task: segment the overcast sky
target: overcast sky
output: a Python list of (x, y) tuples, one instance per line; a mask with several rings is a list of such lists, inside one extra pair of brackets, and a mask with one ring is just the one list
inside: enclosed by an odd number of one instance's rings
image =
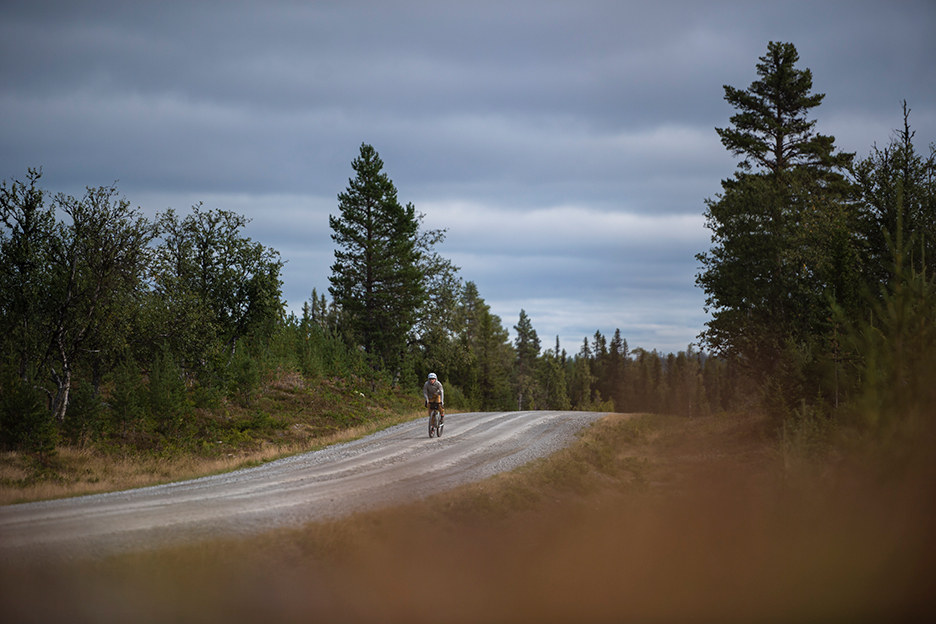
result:
[(919, 150), (936, 140), (936, 2), (701, 2), (519, 1), (262, 1), (56, 2), (0, 2), (0, 179), (24, 179), (28, 167), (42, 167), (44, 188), (80, 196), (84, 187), (117, 184), (120, 193), (149, 216), (172, 207), (183, 214), (196, 202), (252, 218), (247, 235), (282, 254), (285, 300), (297, 312), (314, 289), (326, 293), (334, 249), (328, 225), (362, 142), (376, 147), (403, 203), (413, 202), (429, 227), (448, 229), (447, 241), (437, 250), (458, 265), (510, 331), (524, 308), (546, 348), (559, 336), (564, 349), (576, 353), (584, 337), (620, 329), (632, 348), (683, 351), (705, 326), (704, 295), (694, 284), (695, 254), (708, 248), (710, 238), (703, 221), (704, 200), (715, 196), (736, 165), (714, 133), (734, 112), (723, 98), (723, 84), (745, 89), (756, 78), (755, 65), (771, 40), (794, 43), (825, 101), (814, 113), (819, 133), (835, 135), (838, 148), (866, 157), (873, 144), (885, 145), (901, 122), (901, 101), (907, 99)]

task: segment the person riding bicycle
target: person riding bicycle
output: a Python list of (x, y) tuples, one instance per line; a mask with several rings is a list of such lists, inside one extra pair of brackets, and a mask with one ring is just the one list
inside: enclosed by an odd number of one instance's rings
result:
[(425, 401), (425, 405), (430, 411), (430, 415), (433, 407), (437, 405), (440, 415), (440, 425), (444, 420), (444, 390), (435, 373), (430, 373), (423, 387), (423, 393)]

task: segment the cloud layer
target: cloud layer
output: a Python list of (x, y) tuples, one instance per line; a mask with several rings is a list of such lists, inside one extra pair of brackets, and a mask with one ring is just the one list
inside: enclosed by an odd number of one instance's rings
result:
[(701, 211), (736, 165), (720, 144), (713, 128), (726, 126), (732, 112), (723, 99), (722, 84), (745, 87), (755, 78), (754, 66), (769, 40), (792, 41), (826, 99), (817, 111), (818, 131), (836, 135), (839, 147), (865, 156), (874, 142), (885, 144), (900, 121), (900, 102), (907, 98), (921, 146), (936, 138), (936, 6), (929, 2), (718, 2), (625, 3), (608, 1), (412, 2), (4, 2), (0, 14), (0, 177), (22, 177), (29, 166), (42, 166), (49, 189), (79, 194), (84, 186), (117, 183), (122, 193), (149, 212), (204, 203), (251, 217), (250, 236), (283, 253), (286, 300), (297, 310), (314, 289), (325, 293), (332, 251), (327, 219), (352, 173), (350, 163), (362, 141), (376, 146), (404, 202), (412, 201), (431, 227), (447, 228), (448, 239), (442, 247), (510, 328), (523, 307), (546, 345), (558, 334), (564, 348), (574, 353), (585, 336), (620, 328), (632, 347), (683, 350), (704, 326), (703, 295), (694, 286), (695, 254), (708, 247)]

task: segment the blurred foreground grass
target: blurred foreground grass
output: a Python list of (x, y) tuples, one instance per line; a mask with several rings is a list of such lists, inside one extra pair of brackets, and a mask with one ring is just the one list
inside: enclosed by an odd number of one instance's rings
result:
[(795, 473), (761, 418), (724, 417), (694, 418), (610, 415), (591, 427), (568, 449), (516, 471), (405, 506), (243, 540), (227, 540), (100, 561), (1, 570), (0, 609), (5, 622), (612, 622), (616, 621), (692, 622), (915, 621), (932, 615), (936, 574), (934, 463), (926, 452), (885, 467), (864, 451), (798, 463)]

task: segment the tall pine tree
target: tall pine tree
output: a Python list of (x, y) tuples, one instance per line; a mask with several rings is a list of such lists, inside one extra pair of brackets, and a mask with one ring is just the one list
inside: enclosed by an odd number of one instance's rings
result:
[(514, 390), (517, 396), (518, 409), (523, 409), (523, 407), (534, 408), (536, 403), (535, 390), (535, 374), (540, 348), (540, 341), (530, 319), (525, 310), (521, 309), (518, 322), (514, 329), (517, 333), (515, 341), (515, 346), (517, 355), (515, 364), (514, 379)]
[(814, 133), (815, 121), (808, 118), (809, 112), (820, 105), (826, 94), (812, 93), (812, 74), (810, 70), (795, 68), (800, 56), (792, 43), (769, 42), (767, 53), (756, 66), (759, 79), (754, 81), (746, 91), (724, 85), (725, 98), (738, 112), (730, 118), (732, 127), (716, 129), (724, 146), (734, 155), (743, 157), (738, 166), (746, 172), (756, 167), (776, 175), (802, 166), (825, 172), (847, 166), (854, 154), (834, 153), (834, 137)]
[(340, 215), (328, 218), (336, 246), (329, 291), (342, 312), (344, 329), (353, 340), (373, 356), (377, 364), (392, 370), (397, 367), (425, 296), (418, 267), (420, 255), (418, 248), (418, 221), (413, 204), (402, 206), (397, 199), (397, 189), (383, 169), (384, 164), (373, 146), (361, 144), (359, 157), (351, 163), (357, 177), (350, 179), (346, 191), (338, 195)]
[(798, 53), (791, 43), (772, 42), (756, 67), (758, 77), (746, 91), (725, 85), (725, 99), (737, 110), (728, 129), (716, 129), (725, 147), (741, 159), (735, 177), (722, 181), (723, 193), (715, 200), (707, 201), (706, 220), (712, 235), (713, 248), (697, 257), (703, 267), (696, 280), (706, 293), (706, 307), (712, 316), (702, 337), (704, 345), (717, 354), (735, 358), (754, 375), (792, 400), (818, 391), (806, 386), (822, 378), (807, 369), (817, 364), (812, 354), (822, 352), (827, 345), (820, 344), (828, 329), (828, 296), (843, 298), (852, 288), (856, 255), (847, 198), (850, 188), (843, 174), (854, 154), (835, 152), (834, 137), (817, 134), (808, 113), (820, 104), (825, 95), (812, 93), (812, 75), (809, 69), (797, 69)]

